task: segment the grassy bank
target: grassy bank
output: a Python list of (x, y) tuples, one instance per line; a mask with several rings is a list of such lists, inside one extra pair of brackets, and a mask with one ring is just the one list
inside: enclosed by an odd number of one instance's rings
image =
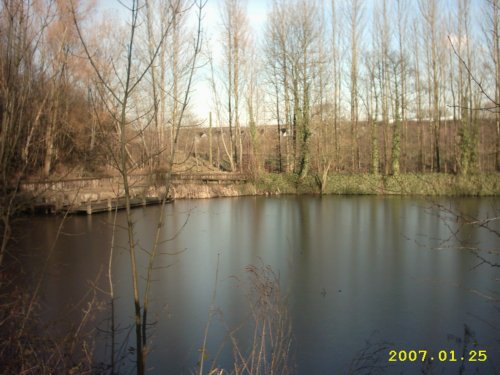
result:
[[(323, 185), (323, 194), (354, 195), (415, 195), (438, 196), (500, 196), (500, 173), (471, 175), (465, 178), (448, 174), (405, 174), (398, 176), (376, 176), (368, 174), (332, 174)], [(264, 195), (297, 194), (321, 194), (319, 179), (312, 175), (301, 180), (295, 174), (280, 174), (266, 173), (245, 181), (234, 182), (225, 180), (208, 182), (198, 181), (183, 181), (173, 183), (169, 192), (170, 196), (175, 199), (191, 199)], [(113, 199), (116, 195), (116, 191), (105, 179), (96, 187), (92, 185), (73, 186), (71, 181), (61, 182), (55, 182), (53, 186), (42, 186), (45, 190), (37, 197), (36, 192), (31, 194), (42, 202), (42, 206), (63, 202), (67, 202), (63, 206), (77, 202), (77, 206), (104, 201), (108, 198)], [(162, 191), (161, 187), (152, 185), (148, 187), (147, 182), (138, 181), (144, 184), (131, 191), (134, 197), (161, 197)], [(28, 202), (20, 202), (28, 207), (34, 198), (28, 196)]]
[[(329, 176), (323, 190), (323, 194), (370, 195), (413, 195), (448, 196), (500, 196), (500, 173), (480, 174), (464, 177), (447, 174), (435, 174), (404, 174), (397, 176), (378, 176), (367, 174), (336, 174)], [(263, 174), (258, 177), (255, 182), (257, 194), (320, 194), (320, 189), (313, 176), (300, 180), (295, 175), (285, 174)]]

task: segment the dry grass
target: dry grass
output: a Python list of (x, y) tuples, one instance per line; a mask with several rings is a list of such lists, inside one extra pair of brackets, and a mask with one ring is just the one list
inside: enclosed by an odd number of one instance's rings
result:
[(249, 323), (253, 329), (253, 335), (248, 346), (238, 339), (236, 332), (231, 332), (230, 336), (234, 355), (234, 365), (233, 374), (244, 374), (252, 375), (263, 374), (288, 374), (293, 372), (291, 361), (292, 340), (291, 323), (285, 297), (281, 292), (279, 276), (269, 266), (246, 266), (248, 278), (248, 300), (250, 305), (251, 317)]
[(291, 323), (288, 313), (287, 302), (281, 291), (279, 277), (270, 266), (260, 265), (258, 266), (247, 266), (245, 270), (248, 278), (242, 285), (246, 290), (250, 314), (243, 324), (235, 328), (229, 328), (222, 317), (223, 313), (215, 307), (215, 288), (203, 345), (200, 349), (200, 360), (197, 371), (191, 374), (203, 374), (203, 363), (207, 361), (206, 340), (209, 334), (208, 330), (214, 316), (219, 315), (227, 329), (233, 364), (230, 368), (222, 368), (217, 363), (219, 355), (226, 342), (221, 343), (219, 352), (212, 361), (211, 366), (207, 373), (211, 375), (233, 375), (288, 374), (293, 373), (294, 368), (291, 363), (292, 339)]
[[(14, 287), (11, 291), (2, 290), (0, 301), (1, 308), (0, 319), (0, 367), (2, 375), (37, 374), (93, 374), (93, 360), (94, 340), (89, 327), (93, 324), (94, 311), (97, 307), (97, 298), (94, 292), (86, 304), (82, 308), (82, 315), (80, 321), (70, 325), (59, 321), (48, 322), (43, 316), (43, 310), (41, 304), (37, 301), (33, 306), (31, 294)], [(31, 303), (31, 312), (28, 316), (28, 307)]]

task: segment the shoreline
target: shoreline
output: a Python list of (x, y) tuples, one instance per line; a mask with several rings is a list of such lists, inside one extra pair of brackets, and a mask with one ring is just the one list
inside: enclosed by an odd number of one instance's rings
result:
[[(475, 197), (500, 196), (500, 173), (471, 175), (466, 177), (447, 174), (403, 174), (396, 176), (389, 176), (365, 174), (332, 174), (323, 182), (316, 175), (300, 179), (294, 174), (279, 174), (265, 173), (253, 178), (234, 180), (223, 178), (219, 180), (206, 179), (195, 181), (189, 180), (172, 182), (167, 199), (206, 199), (222, 197), (295, 195), (367, 195), (390, 196), (426, 196)], [(39, 185), (32, 183), (19, 197), (20, 206), (25, 208), (21, 211), (43, 214), (72, 213), (88, 213), (109, 211), (124, 199), (124, 191), (117, 178), (107, 177), (100, 179), (45, 181)], [(130, 193), (135, 206), (153, 204), (160, 201), (166, 191), (164, 181), (156, 181), (152, 182), (143, 176), (139, 178), (135, 175)]]

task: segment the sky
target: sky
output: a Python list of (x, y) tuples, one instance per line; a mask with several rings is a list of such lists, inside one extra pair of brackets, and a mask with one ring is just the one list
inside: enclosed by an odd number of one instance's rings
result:
[[(208, 0), (205, 10), (204, 27), (206, 42), (205, 48), (211, 50), (215, 60), (223, 53), (220, 41), (222, 32), (221, 9), (224, 0)], [(212, 92), (207, 75), (202, 72), (198, 76), (197, 82), (194, 94), (191, 100), (197, 105), (193, 105), (192, 109), (201, 120), (208, 121), (209, 112), (212, 110)], [(254, 39), (259, 40), (266, 21), (270, 0), (247, 0), (247, 17)]]

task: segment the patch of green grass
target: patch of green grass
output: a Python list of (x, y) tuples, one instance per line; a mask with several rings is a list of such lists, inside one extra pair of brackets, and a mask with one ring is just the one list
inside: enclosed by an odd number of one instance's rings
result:
[(354, 174), (350, 175), (338, 174), (330, 175), (325, 189), (325, 194), (356, 195), (379, 194), (384, 193), (382, 177), (368, 174)]
[(245, 184), (241, 184), (235, 185), (235, 187), (238, 191), (241, 196), (249, 196), (256, 195), (257, 193), (256, 187), (251, 183), (243, 183)]
[(349, 175), (334, 175), (330, 177), (330, 186), (327, 187), (327, 192), (337, 194), (380, 194), (413, 195), (425, 195), (436, 196), (440, 195), (451, 196), (485, 196), (500, 195), (500, 174), (485, 174), (470, 176), (466, 178), (448, 174), (422, 174), (411, 173), (395, 176)]
[(255, 181), (256, 189), (258, 194), (297, 194), (298, 178), (295, 174), (289, 174), (263, 173), (256, 177)]

